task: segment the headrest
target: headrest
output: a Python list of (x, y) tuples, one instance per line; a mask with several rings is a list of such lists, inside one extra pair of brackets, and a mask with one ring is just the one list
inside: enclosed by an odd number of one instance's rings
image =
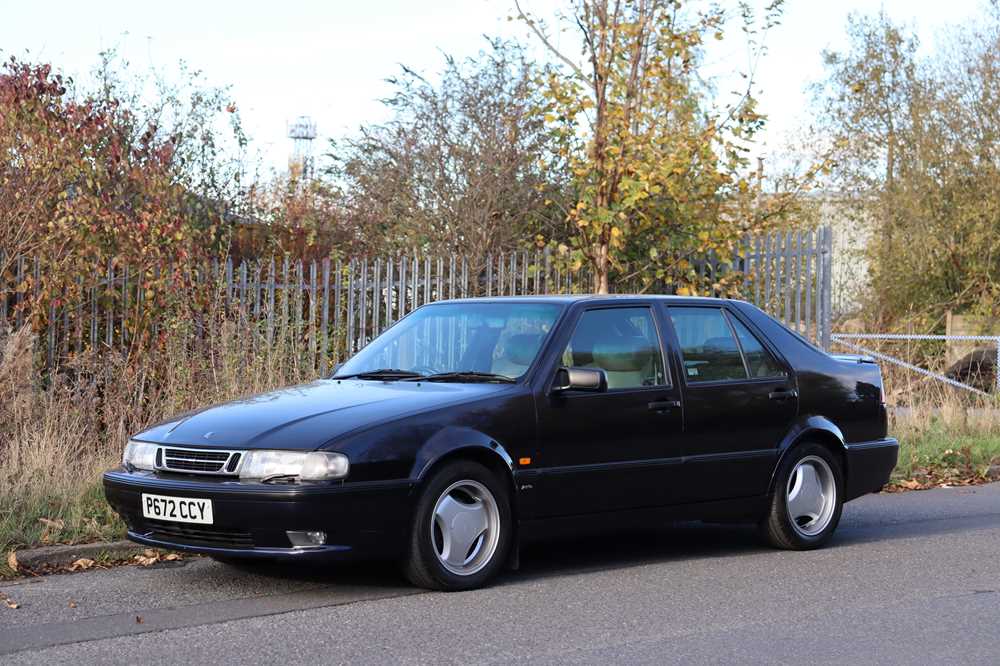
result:
[(603, 342), (595, 344), (593, 350), (593, 362), (596, 366), (611, 372), (633, 372), (642, 370), (648, 367), (656, 353), (646, 340), (639, 338), (632, 340), (626, 340), (611, 342)]
[(525, 366), (530, 365), (537, 353), (542, 339), (542, 334), (518, 334), (510, 337), (505, 344), (505, 357), (515, 364)]

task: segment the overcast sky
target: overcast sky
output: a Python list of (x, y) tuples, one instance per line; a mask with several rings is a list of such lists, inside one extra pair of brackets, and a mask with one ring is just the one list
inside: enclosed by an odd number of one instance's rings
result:
[[(78, 79), (92, 69), (100, 50), (114, 47), (137, 68), (154, 67), (169, 73), (180, 59), (205, 73), (210, 84), (230, 84), (249, 134), (270, 165), (282, 168), (291, 146), (285, 137), (286, 122), (301, 114), (311, 115), (318, 124), (322, 151), (325, 138), (351, 132), (361, 123), (386, 118), (378, 99), (389, 91), (383, 80), (398, 71), (399, 62), (431, 75), (441, 69), (442, 51), (458, 56), (472, 55), (484, 47), (484, 34), (527, 38), (525, 26), (507, 20), (514, 0), (289, 0), (264, 2), (259, 0), (175, 0), (157, 3), (139, 0), (44, 1), (0, 0), (0, 49), (5, 57), (16, 55), (49, 62)], [(977, 14), (983, 0), (787, 0), (783, 24), (768, 34), (769, 53), (758, 71), (762, 110), (770, 115), (770, 124), (760, 152), (777, 149), (789, 133), (808, 120), (805, 110), (807, 84), (822, 74), (820, 50), (843, 45), (846, 18), (851, 11), (876, 12), (882, 6), (892, 18), (913, 24), (927, 49), (944, 26), (964, 22)], [(708, 58), (722, 93), (729, 88), (725, 74), (744, 67), (745, 58), (734, 44), (725, 42)], [(523, 8), (549, 18), (566, 0), (522, 0)]]

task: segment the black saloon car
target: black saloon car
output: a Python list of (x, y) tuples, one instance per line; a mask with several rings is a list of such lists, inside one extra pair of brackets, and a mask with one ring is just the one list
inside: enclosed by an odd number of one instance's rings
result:
[(422, 306), (382, 334), (326, 379), (232, 402), (168, 420), (136, 435), (126, 446), (122, 467), (104, 474), (106, 497), (128, 524), (129, 538), (140, 543), (225, 558), (333, 559), (359, 555), (400, 558), (414, 584), (444, 590), (467, 589), (484, 584), (505, 565), (516, 566), (521, 541), (556, 529), (639, 520), (646, 525), (680, 519), (757, 523), (765, 540), (780, 548), (811, 549), (827, 543), (837, 526), (843, 503), (885, 485), (897, 460), (898, 444), (888, 436), (880, 368), (865, 358), (828, 355), (748, 303), (703, 297), (499, 297), (448, 301)]

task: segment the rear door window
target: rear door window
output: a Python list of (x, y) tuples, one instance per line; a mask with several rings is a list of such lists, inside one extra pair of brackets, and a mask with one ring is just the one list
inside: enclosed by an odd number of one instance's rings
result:
[(668, 311), (677, 335), (682, 356), (685, 376), (688, 383), (719, 381), (746, 380), (748, 376), (738, 342), (722, 310), (718, 308), (698, 307), (669, 307)]

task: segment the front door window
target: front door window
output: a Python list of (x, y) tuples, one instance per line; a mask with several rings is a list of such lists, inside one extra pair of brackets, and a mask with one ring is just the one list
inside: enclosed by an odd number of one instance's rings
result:
[(567, 366), (602, 369), (606, 373), (609, 390), (666, 386), (667, 382), (658, 334), (650, 309), (646, 307), (597, 309), (584, 312), (562, 356), (562, 363)]

